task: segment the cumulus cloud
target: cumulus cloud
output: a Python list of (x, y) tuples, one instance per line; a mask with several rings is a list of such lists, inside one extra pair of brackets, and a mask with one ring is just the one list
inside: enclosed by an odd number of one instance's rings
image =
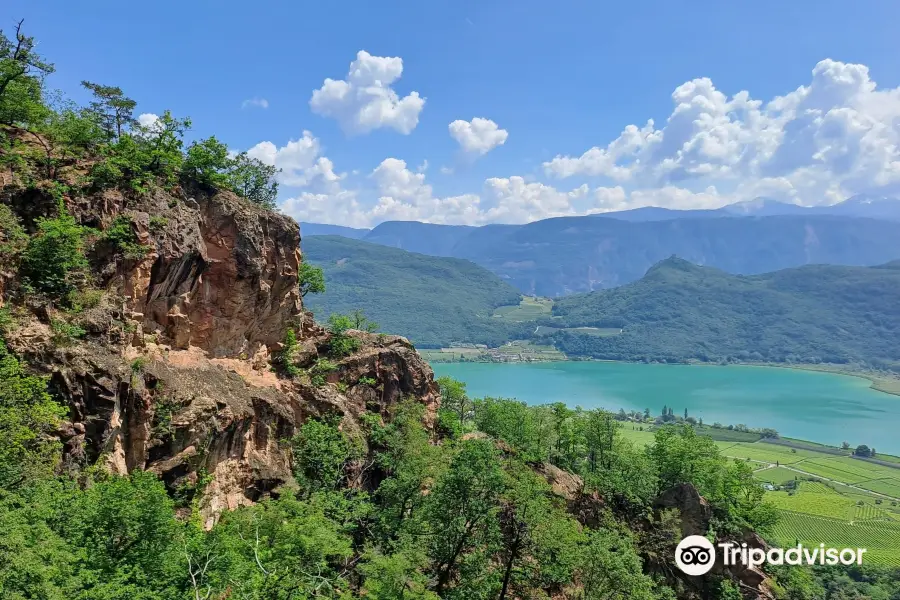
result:
[(264, 98), (255, 97), (250, 99), (244, 100), (242, 103), (242, 109), (252, 108), (256, 108), (267, 109), (269, 106), (269, 102)]
[[(900, 89), (878, 90), (866, 66), (825, 59), (814, 67), (810, 83), (766, 102), (754, 99), (744, 90), (729, 98), (706, 77), (681, 84), (672, 94), (673, 110), (661, 128), (650, 119), (644, 126), (628, 125), (615, 140), (593, 147), (578, 156), (560, 155), (542, 164), (547, 175), (560, 178), (576, 176), (601, 177), (632, 188), (624, 201), (631, 207), (650, 197), (682, 208), (722, 204), (730, 200), (750, 199), (759, 194), (806, 205), (829, 204), (860, 192), (900, 193)], [(716, 188), (730, 190), (727, 194), (716, 193)]]
[(398, 57), (377, 57), (361, 49), (350, 66), (345, 80), (325, 79), (322, 87), (314, 91), (309, 103), (312, 111), (317, 114), (336, 119), (344, 131), (349, 135), (367, 133), (379, 128), (391, 128), (402, 134), (410, 134), (417, 127), (419, 117), (426, 100), (414, 91), (401, 98), (391, 86), (402, 76), (404, 62)]
[(283, 147), (277, 147), (272, 141), (264, 141), (257, 144), (247, 151), (248, 156), (255, 158), (268, 165), (272, 165), (281, 170), (276, 177), (280, 184), (290, 187), (304, 187), (316, 182), (324, 184), (334, 184), (343, 177), (335, 173), (332, 161), (321, 155), (321, 146), (319, 141), (310, 131), (304, 131), (301, 138), (288, 141)]
[(481, 156), (500, 145), (504, 144), (508, 137), (508, 131), (501, 129), (493, 120), (476, 117), (470, 121), (456, 120), (449, 124), (449, 131), (452, 138), (457, 141), (463, 151), (470, 155)]

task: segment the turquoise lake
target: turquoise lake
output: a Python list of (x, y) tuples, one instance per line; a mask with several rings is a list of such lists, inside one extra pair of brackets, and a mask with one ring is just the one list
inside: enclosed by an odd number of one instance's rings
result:
[(638, 410), (649, 408), (652, 415), (659, 415), (664, 404), (672, 407), (680, 416), (686, 407), (690, 415), (703, 418), (704, 423), (745, 424), (750, 427), (772, 427), (785, 436), (833, 445), (846, 441), (853, 445), (866, 444), (886, 453), (900, 454), (900, 397), (872, 390), (867, 380), (849, 376), (791, 369), (742, 366), (653, 365), (609, 362), (561, 362), (557, 363), (437, 363), (432, 365), (436, 376), (448, 375), (466, 383), (471, 397), (496, 396), (515, 398), (533, 404), (561, 401), (572, 407)]

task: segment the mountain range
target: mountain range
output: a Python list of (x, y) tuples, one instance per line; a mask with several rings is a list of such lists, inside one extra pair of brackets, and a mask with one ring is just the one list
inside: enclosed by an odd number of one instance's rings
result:
[(301, 233), (308, 239), (321, 234), (333, 234), (433, 256), (465, 258), (487, 269), (523, 293), (552, 297), (616, 287), (639, 279), (654, 264), (674, 254), (696, 264), (712, 266), (734, 274), (755, 274), (815, 263), (863, 266), (881, 264), (900, 257), (900, 200), (873, 196), (856, 196), (834, 206), (807, 208), (763, 198), (711, 210), (675, 210), (651, 207), (588, 216), (552, 218), (521, 225), (454, 226), (389, 220), (370, 230), (306, 223), (301, 224)]

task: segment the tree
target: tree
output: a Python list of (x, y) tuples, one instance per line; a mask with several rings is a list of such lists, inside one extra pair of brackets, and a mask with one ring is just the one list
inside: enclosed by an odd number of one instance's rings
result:
[[(439, 471), (442, 466), (440, 446), (429, 444), (429, 434), (423, 426), (424, 406), (414, 401), (407, 401), (400, 404), (395, 411), (389, 424), (378, 428), (373, 433), (372, 442), (383, 447), (377, 454), (377, 463), (388, 475), (377, 488), (376, 497), (381, 507), (380, 515), (381, 525), (386, 538), (395, 539), (402, 535), (406, 523), (417, 518), (425, 496), (422, 492)], [(412, 528), (417, 535), (420, 523), (416, 523)]]
[(175, 185), (185, 159), (182, 151), (184, 133), (191, 128), (191, 119), (180, 119), (173, 117), (170, 111), (166, 110), (159, 118), (149, 124), (136, 126), (137, 136), (141, 152), (140, 157), (141, 162), (140, 167), (159, 178), (167, 188)]
[(360, 309), (356, 309), (349, 315), (352, 322), (352, 328), (360, 331), (364, 331), (370, 333), (374, 333), (379, 328), (378, 324), (368, 319)]
[(227, 187), (228, 177), (226, 171), (230, 165), (227, 147), (214, 136), (190, 144), (187, 149), (182, 168), (183, 175), (202, 184), (216, 188)]
[(18, 359), (9, 353), (5, 345), (0, 341), (0, 491), (18, 487), (26, 482), (51, 475), (60, 458), (61, 443), (51, 433), (67, 412), (48, 395), (45, 380), (27, 373)]
[[(508, 464), (506, 474), (506, 490), (503, 494), (503, 507), (500, 514), (500, 519), (503, 536), (502, 562), (503, 576), (498, 600), (505, 600), (509, 597), (524, 597), (530, 589), (561, 586), (570, 581), (577, 562), (582, 535), (577, 523), (552, 501), (549, 485), (529, 468), (521, 463), (515, 461)], [(518, 588), (522, 593), (509, 593)]]
[(266, 164), (255, 158), (250, 158), (245, 151), (232, 158), (226, 176), (228, 184), (235, 193), (255, 203), (268, 208), (274, 208), (278, 189), (278, 184), (274, 176), (280, 171), (276, 167)]
[(778, 520), (778, 513), (774, 506), (764, 502), (765, 491), (760, 482), (754, 478), (753, 469), (746, 461), (733, 460), (726, 468), (723, 479), (722, 500), (728, 508), (731, 515), (741, 520), (763, 535), (771, 535), (772, 531)]
[(340, 358), (350, 355), (359, 348), (359, 340), (347, 334), (348, 331), (354, 328), (354, 319), (347, 315), (335, 314), (331, 314), (328, 319), (329, 331), (331, 335), (328, 342), (328, 350), (331, 357)]
[(655, 600), (657, 596), (653, 580), (642, 572), (642, 563), (631, 541), (613, 531), (601, 529), (591, 532), (590, 537), (579, 566), (580, 578), (583, 584), (585, 600)]
[(350, 458), (352, 446), (348, 436), (338, 428), (339, 420), (335, 417), (324, 420), (310, 420), (301, 427), (299, 432), (291, 441), (294, 474), (301, 483), (307, 496), (319, 490), (333, 490), (339, 487), (345, 476), (345, 465)]
[(693, 427), (686, 425), (669, 425), (658, 428), (655, 434), (654, 443), (649, 446), (647, 451), (656, 468), (659, 478), (659, 490), (661, 491), (680, 483), (692, 483), (697, 487), (701, 494), (713, 496), (719, 492), (724, 463), (724, 459), (714, 441), (709, 437), (697, 435)]
[(863, 444), (856, 447), (856, 448), (853, 452), (854, 455), (862, 457), (870, 457), (872, 454), (872, 452), (868, 446)]
[(601, 409), (594, 409), (588, 415), (585, 430), (585, 439), (587, 446), (590, 472), (595, 472), (598, 467), (607, 469), (611, 466), (613, 446), (618, 427), (611, 414)]
[(324, 293), (326, 289), (323, 270), (319, 267), (313, 265), (304, 259), (300, 264), (298, 274), (298, 281), (301, 297), (305, 297), (310, 293), (317, 294)]
[(347, 587), (345, 566), (353, 551), (350, 537), (342, 531), (341, 525), (326, 514), (326, 499), (318, 494), (306, 501), (299, 500), (292, 493), (283, 493), (275, 500), (266, 500), (255, 506), (242, 508), (224, 515), (222, 521), (212, 532), (210, 543), (217, 553), (209, 578), (218, 598), (340, 598)]
[(11, 125), (18, 123), (33, 124), (47, 113), (42, 101), (43, 78), (54, 72), (54, 66), (42, 58), (35, 50), (36, 43), (33, 37), (26, 36), (22, 30), (23, 21), (19, 21), (15, 27), (14, 39), (9, 39), (0, 29), (0, 123)]
[(472, 404), (466, 393), (466, 384), (448, 376), (443, 376), (438, 378), (436, 382), (439, 387), (441, 395), (441, 408), (452, 411), (458, 418), (460, 426), (462, 426), (470, 409)]
[(503, 487), (503, 477), (496, 449), (491, 441), (473, 439), (463, 441), (445, 473), (436, 483), (428, 498), (426, 517), (431, 534), (429, 554), (433, 562), (436, 578), (435, 591), (439, 596), (448, 585), (459, 564), (461, 557), (471, 550), (484, 546), (492, 547), (499, 533), (496, 517), (499, 507), (499, 495)]
[(86, 81), (81, 81), (82, 86), (91, 92), (94, 97), (87, 110), (92, 115), (95, 122), (102, 128), (108, 141), (120, 138), (124, 129), (136, 123), (133, 114), (137, 102), (125, 96), (121, 88), (114, 86), (108, 86)]

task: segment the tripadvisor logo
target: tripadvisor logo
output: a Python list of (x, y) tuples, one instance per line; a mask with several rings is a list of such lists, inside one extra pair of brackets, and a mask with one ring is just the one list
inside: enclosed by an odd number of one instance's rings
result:
[[(862, 564), (863, 554), (868, 550), (863, 548), (826, 548), (823, 543), (816, 547), (807, 547), (800, 544), (790, 548), (771, 548), (767, 550), (749, 546), (745, 543), (737, 544), (730, 541), (717, 544), (724, 566), (741, 565), (752, 568), (765, 564), (774, 565), (842, 565)], [(676, 564), (681, 571), (689, 575), (699, 576), (709, 572), (715, 563), (717, 550), (707, 538), (695, 535), (684, 538), (676, 547), (675, 558)]]
[(699, 576), (708, 572), (713, 566), (715, 562), (715, 549), (712, 543), (706, 538), (702, 536), (693, 535), (685, 538), (677, 545), (675, 556), (676, 564), (680, 570), (689, 575)]

